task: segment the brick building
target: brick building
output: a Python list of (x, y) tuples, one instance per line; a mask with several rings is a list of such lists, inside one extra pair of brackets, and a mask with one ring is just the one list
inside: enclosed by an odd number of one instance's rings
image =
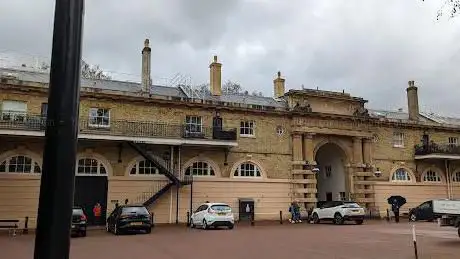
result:
[[(160, 223), (185, 222), (187, 210), (206, 200), (228, 202), (238, 213), (239, 199), (253, 200), (256, 219), (277, 219), (280, 209), (286, 214), (288, 205), (295, 198), (308, 208), (323, 200), (352, 199), (381, 214), (387, 209), (386, 198), (391, 195), (403, 195), (407, 200), (406, 209), (432, 198), (458, 198), (460, 194), (460, 149), (458, 145), (460, 134), (460, 119), (442, 117), (419, 112), (417, 88), (412, 80), (407, 88), (408, 113), (400, 111), (381, 111), (364, 108), (367, 101), (344, 92), (334, 92), (306, 89), (285, 91), (285, 81), (279, 72), (273, 81), (274, 97), (225, 94), (222, 90), (221, 77), (221, 65), (215, 56), (210, 66), (210, 94), (197, 93), (188, 85), (166, 86), (152, 85), (150, 74), (150, 49), (147, 39), (142, 54), (142, 83), (82, 79), (79, 121), (79, 142), (76, 173), (75, 203), (90, 211), (95, 202), (101, 203), (105, 211), (111, 211), (117, 202), (145, 203), (155, 215), (156, 221)], [(2, 68), (0, 72), (0, 218), (30, 218), (31, 227), (35, 227), (43, 152), (44, 132), (46, 123), (48, 74), (42, 72)]]

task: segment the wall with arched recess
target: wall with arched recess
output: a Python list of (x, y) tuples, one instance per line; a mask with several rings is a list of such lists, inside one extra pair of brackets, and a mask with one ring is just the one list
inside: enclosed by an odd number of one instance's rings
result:
[(420, 176), (420, 182), (424, 182), (424, 178), (426, 174), (428, 171), (432, 171), (437, 173), (441, 179), (441, 182), (426, 182), (429, 183), (438, 184), (442, 183), (446, 183), (446, 176), (444, 172), (439, 167), (435, 166), (428, 166), (430, 167), (426, 167), (422, 172)]
[(216, 162), (208, 157), (204, 156), (197, 156), (190, 159), (182, 165), (181, 172), (184, 176), (187, 169), (187, 168), (193, 165), (193, 163), (198, 162), (204, 162), (208, 163), (209, 166), (213, 168), (215, 175), (214, 177), (222, 177), (222, 174), (220, 168)]
[(107, 175), (108, 177), (113, 176), (113, 168), (109, 160), (104, 156), (98, 153), (91, 151), (84, 151), (77, 154), (76, 165), (76, 169), (77, 171), (78, 161), (81, 159), (87, 158), (94, 159), (98, 160), (105, 168), (107, 172)]
[[(16, 173), (10, 174), (4, 174), (0, 173), (0, 204), (4, 209), (0, 210), (0, 219), (16, 219), (20, 220), (19, 227), (24, 227), (25, 217), (29, 217), (29, 227), (35, 228), (38, 208), (38, 200), (40, 188), (40, 174), (20, 174)], [(42, 168), (42, 159), (41, 155), (31, 150), (24, 146), (19, 146), (18, 148), (10, 149), (0, 154), (0, 162), (1, 162), (10, 157), (20, 155), (27, 156), (31, 158), (39, 164), (40, 168)]]
[(321, 136), (319, 137), (315, 136), (314, 139), (314, 145), (315, 147), (313, 153), (314, 158), (316, 159), (316, 155), (319, 149), (323, 146), (330, 143), (335, 145), (343, 152), (344, 156), (344, 164), (346, 164), (350, 163), (353, 159), (353, 155), (351, 147), (351, 141), (349, 141), (336, 137), (325, 137)]
[(392, 167), (391, 171), (390, 169), (389, 180), (391, 182), (393, 182), (392, 180), (393, 176), (397, 170), (401, 168), (405, 170), (408, 174), (410, 178), (410, 181), (399, 182), (395, 182), (396, 183), (413, 183), (417, 182), (416, 176), (415, 175), (412, 169), (407, 166), (402, 164), (398, 164), (398, 165)]
[[(262, 164), (258, 161), (253, 159), (247, 158), (245, 159), (241, 159), (235, 162), (231, 168), (230, 171), (230, 175), (229, 173), (230, 178), (242, 178), (250, 180), (254, 178), (266, 178), (267, 176), (266, 172)], [(243, 164), (245, 163), (251, 163), (255, 165), (259, 168), (261, 175), (260, 177), (248, 177), (234, 176), (235, 169), (236, 171), (242, 163)]]

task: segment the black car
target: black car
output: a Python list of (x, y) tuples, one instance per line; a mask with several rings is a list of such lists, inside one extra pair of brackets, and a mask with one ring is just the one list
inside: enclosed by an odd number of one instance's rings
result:
[(87, 218), (82, 208), (80, 207), (73, 207), (72, 212), (71, 235), (84, 236), (82, 237), (86, 236), (87, 224)]
[(107, 232), (111, 232), (117, 235), (125, 232), (134, 231), (143, 231), (147, 233), (147, 234), (151, 232), (152, 225), (152, 221), (149, 212), (145, 206), (139, 205), (121, 205), (114, 210), (110, 215), (107, 220)]
[(423, 203), (414, 208), (412, 208), (409, 212), (409, 220), (412, 221), (421, 221), (419, 220), (426, 221), (433, 221), (435, 218), (433, 211), (433, 203), (431, 200)]

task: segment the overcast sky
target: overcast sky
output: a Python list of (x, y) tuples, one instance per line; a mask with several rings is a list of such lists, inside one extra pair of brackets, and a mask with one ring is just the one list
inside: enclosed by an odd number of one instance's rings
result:
[[(419, 88), (419, 100), (422, 111), (434, 112), (446, 115), (460, 117), (458, 101), (460, 97), (460, 18), (436, 20), (436, 14), (443, 1), (399, 0), (230, 0), (226, 1), (206, 0), (137, 0), (129, 2), (122, 0), (86, 0), (83, 54), (84, 59), (91, 64), (98, 64), (118, 79), (140, 80), (141, 62), (141, 51), (145, 37), (150, 39), (152, 50), (152, 75), (155, 82), (164, 82), (178, 73), (191, 76), (194, 83), (198, 84), (209, 81), (209, 65), (213, 55), (217, 55), (223, 64), (223, 78), (239, 82), (245, 89), (262, 91), (266, 96), (273, 96), (272, 81), (279, 69), (283, 73), (288, 90), (301, 87), (345, 91), (369, 100), (368, 107), (395, 110), (401, 107), (407, 110), (405, 89), (409, 80), (415, 80)], [(0, 56), (4, 63), (16, 55), (50, 58), (54, 9), (54, 0), (0, 0)]]

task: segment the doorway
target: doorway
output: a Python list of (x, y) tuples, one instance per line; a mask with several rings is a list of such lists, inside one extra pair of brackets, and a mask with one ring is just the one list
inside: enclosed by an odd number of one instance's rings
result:
[(315, 160), (317, 163), (320, 170), (317, 176), (317, 192), (318, 202), (333, 201), (342, 200), (344, 195), (346, 192), (346, 176), (344, 162), (346, 158), (345, 154), (341, 148), (337, 144), (331, 143), (326, 143), (320, 147), (316, 153)]
[[(79, 206), (83, 209), (88, 219), (87, 218), (88, 225), (96, 226), (97, 225), (105, 225), (105, 221), (107, 212), (107, 202), (108, 180), (106, 176), (76, 176), (75, 181), (74, 202), (74, 206)], [(93, 208), (98, 202), (101, 206), (101, 216), (99, 221), (96, 221), (93, 212)]]

